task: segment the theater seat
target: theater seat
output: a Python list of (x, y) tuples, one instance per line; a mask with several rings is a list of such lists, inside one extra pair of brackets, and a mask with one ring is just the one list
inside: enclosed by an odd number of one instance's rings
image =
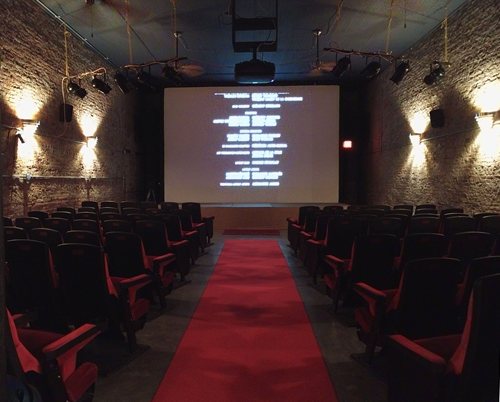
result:
[(8, 324), (7, 328), (6, 345), (8, 368), (9, 372), (19, 378), (22, 377), (38, 390), (44, 401), (57, 402), (63, 402), (92, 401), (98, 370), (97, 366), (91, 362), (80, 362), (77, 354), (101, 332), (94, 324), (84, 324), (67, 334), (63, 335), (57, 333), (26, 328), (17, 328), (13, 317), (7, 309)]
[(499, 398), (500, 311), (500, 274), (479, 278), (474, 287), (469, 304), (466, 324), (462, 333), (452, 335), (412, 340), (400, 334), (390, 336), (387, 348), (388, 366), (388, 402), (498, 402)]

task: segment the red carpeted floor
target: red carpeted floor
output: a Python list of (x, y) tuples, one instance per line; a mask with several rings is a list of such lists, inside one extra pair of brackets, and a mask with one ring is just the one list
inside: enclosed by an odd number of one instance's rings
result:
[(280, 230), (276, 229), (260, 228), (251, 229), (253, 228), (234, 228), (232, 229), (226, 229), (223, 231), (223, 235), (246, 235), (269, 236), (279, 236), (280, 234)]
[(335, 392), (303, 305), (277, 241), (271, 240), (226, 240), (213, 274), (164, 378), (155, 395), (153, 402), (248, 402), (252, 401), (309, 402), (336, 401)]

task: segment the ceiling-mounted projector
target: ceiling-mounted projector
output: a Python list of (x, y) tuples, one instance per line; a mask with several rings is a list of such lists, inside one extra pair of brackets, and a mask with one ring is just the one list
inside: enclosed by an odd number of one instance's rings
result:
[(263, 61), (255, 58), (251, 60), (242, 62), (236, 64), (234, 70), (235, 80), (241, 84), (266, 84), (274, 81), (275, 71), (275, 67), (274, 63)]

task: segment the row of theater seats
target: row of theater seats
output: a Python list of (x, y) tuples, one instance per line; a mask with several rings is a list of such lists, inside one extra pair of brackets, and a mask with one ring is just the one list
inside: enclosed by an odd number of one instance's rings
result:
[[(203, 222), (195, 223), (193, 215), (189, 214), (191, 231), (182, 230), (181, 215), (188, 212), (188, 208), (164, 209), (154, 213), (144, 210), (123, 215), (125, 206), (114, 219), (106, 219), (106, 210), (63, 211), (71, 214), (70, 218), (34, 216), (17, 218), (12, 222), (25, 227), (6, 226), (7, 302), (9, 322), (8, 351), (9, 370), (17, 377), (29, 377), (28, 382), (35, 386), (44, 399), (56, 402), (63, 401), (91, 400), (98, 367), (92, 362), (77, 364), (76, 353), (101, 333), (109, 339), (121, 340), (125, 334), (131, 352), (137, 348), (136, 331), (144, 326), (152, 302), (165, 306), (165, 295), (172, 290), (177, 275), (183, 282), (200, 250), (209, 245), (210, 237)], [(30, 328), (19, 328), (14, 323), (20, 318), (29, 317)], [(174, 240), (169, 235), (181, 236)]]
[[(375, 218), (363, 219), (363, 211), (334, 213), (305, 206), (303, 213), (303, 223), (289, 219), (292, 233), (290, 243), (313, 276), (321, 276), (333, 300), (336, 311), (340, 300), (353, 307), (360, 340), (366, 344), (366, 358), (371, 362), (377, 345), (389, 351), (389, 401), (498, 401), (498, 386), (500, 334), (500, 273), (499, 216), (489, 213), (469, 218), (474, 226), (464, 227), (465, 231), (446, 232), (446, 220), (455, 218), (442, 213), (437, 218), (442, 233), (410, 231), (411, 222), (418, 214), (411, 216), (406, 230), (393, 232), (393, 225), (384, 225), (383, 220), (391, 217), (389, 211)], [(306, 222), (316, 216), (314, 231)], [(465, 388), (467, 397), (459, 397)], [(480, 226), (486, 219), (488, 226)]]

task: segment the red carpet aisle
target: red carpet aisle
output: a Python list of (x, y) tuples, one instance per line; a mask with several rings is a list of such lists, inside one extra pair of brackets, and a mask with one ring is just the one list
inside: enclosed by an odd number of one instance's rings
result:
[(247, 401), (312, 402), (333, 401), (337, 400), (318, 346), (297, 290), (277, 241), (269, 240), (226, 240), (213, 275), (165, 376), (152, 402), (242, 402)]

